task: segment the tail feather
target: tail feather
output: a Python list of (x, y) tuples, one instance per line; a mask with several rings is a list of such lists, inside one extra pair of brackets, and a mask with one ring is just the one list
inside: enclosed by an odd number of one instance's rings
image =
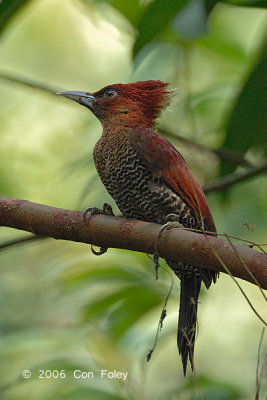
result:
[(186, 375), (187, 363), (189, 357), (189, 359), (191, 364), (192, 372), (194, 368), (193, 362), (194, 348), (196, 333), (197, 310), (198, 300), (201, 284), (201, 277), (195, 274), (190, 276), (183, 275), (182, 277), (180, 274), (181, 283), (179, 316), (178, 329), (177, 341), (179, 353), (181, 356), (183, 367), (184, 375)]

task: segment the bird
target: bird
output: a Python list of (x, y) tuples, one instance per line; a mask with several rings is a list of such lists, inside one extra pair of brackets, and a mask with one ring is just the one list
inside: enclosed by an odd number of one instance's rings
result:
[[(76, 102), (90, 110), (98, 119), (102, 125), (103, 129), (102, 135), (94, 147), (93, 156), (97, 172), (105, 187), (116, 203), (123, 216), (164, 225), (170, 216), (176, 220), (179, 225), (185, 228), (198, 229), (216, 233), (215, 223), (205, 196), (200, 185), (182, 156), (174, 146), (156, 131), (156, 121), (160, 114), (170, 103), (172, 96), (172, 91), (168, 89), (169, 84), (160, 80), (148, 80), (129, 83), (121, 83), (109, 85), (96, 92), (65, 91), (56, 93)], [(178, 350), (181, 357), (184, 376), (186, 376), (188, 359), (194, 372), (194, 348), (196, 336), (198, 299), (202, 281), (208, 290), (212, 282), (216, 282), (219, 273), (208, 269), (197, 267), (166, 258), (167, 263), (180, 280), (180, 299), (177, 340)]]

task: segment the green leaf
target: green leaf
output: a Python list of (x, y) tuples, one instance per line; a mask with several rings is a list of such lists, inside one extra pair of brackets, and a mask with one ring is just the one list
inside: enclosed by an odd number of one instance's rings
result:
[(134, 285), (128, 285), (120, 289), (115, 292), (95, 301), (88, 305), (84, 317), (86, 321), (97, 317), (100, 315), (104, 315), (108, 317), (109, 326), (111, 326), (110, 331), (112, 332), (114, 339), (118, 340), (130, 327), (146, 313), (162, 302), (162, 296), (155, 286), (155, 288), (145, 286), (141, 287)]
[(249, 7), (253, 7), (266, 8), (267, 6), (267, 0), (220, 0), (205, 0), (204, 5), (205, 3), (205, 7), (207, 14), (211, 14), (210, 13), (217, 3), (224, 3), (238, 6)]
[(163, 301), (162, 297), (158, 291), (152, 288), (151, 289), (143, 287), (129, 287), (127, 294), (122, 302), (118, 304), (118, 308), (114, 309), (109, 318), (110, 323), (112, 327), (112, 333), (115, 340), (119, 340), (122, 335), (132, 326), (145, 314), (161, 303)]
[(173, 29), (179, 33), (185, 39), (194, 39), (194, 38), (204, 34), (207, 30), (207, 14), (202, 0), (191, 0), (175, 18), (172, 24)]
[(136, 26), (138, 20), (140, 15), (141, 6), (139, 0), (113, 0), (109, 1), (109, 3), (122, 14), (135, 26)]
[(210, 13), (217, 3), (219, 3), (220, 0), (204, 0), (204, 4), (207, 14), (211, 14)]
[(238, 6), (251, 7), (255, 7), (266, 8), (267, 6), (267, 0), (225, 0), (224, 3), (230, 4)]
[[(267, 114), (266, 110), (267, 98), (267, 42), (266, 42), (259, 60), (253, 69), (242, 90), (231, 113), (228, 123), (226, 140), (223, 147), (236, 151), (244, 155), (251, 146), (263, 148), (267, 145)], [(222, 162), (221, 171), (222, 175), (223, 175), (233, 172), (234, 166), (225, 162)]]
[(159, 33), (163, 31), (178, 12), (182, 10), (189, 0), (156, 0), (148, 4), (148, 5), (144, 10), (143, 14), (139, 21), (137, 26), (139, 34), (135, 43), (133, 53), (135, 57), (143, 47), (156, 37)]
[[(136, 25), (139, 19), (142, 12), (143, 6), (140, 1), (141, 0), (95, 0), (96, 3), (107, 3), (109, 4), (118, 11), (125, 17), (126, 17), (133, 26), (137, 26)], [(87, 0), (82, 0), (90, 6), (91, 1)]]
[(25, 4), (29, 2), (29, 0), (3, 0), (1, 1), (0, 2), (0, 32), (2, 32), (7, 24), (11, 19)]

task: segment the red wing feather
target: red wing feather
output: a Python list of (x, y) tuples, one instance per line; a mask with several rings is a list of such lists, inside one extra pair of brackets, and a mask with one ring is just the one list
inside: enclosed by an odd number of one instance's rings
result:
[(192, 173), (181, 154), (176, 150), (174, 146), (165, 139), (151, 130), (146, 128), (135, 128), (130, 131), (129, 138), (132, 145), (147, 164), (150, 169), (156, 177), (161, 178), (170, 186), (175, 193), (195, 211), (196, 216), (202, 225), (201, 221), (203, 220), (208, 229), (213, 232), (216, 232), (214, 221), (205, 196), (201, 187)]

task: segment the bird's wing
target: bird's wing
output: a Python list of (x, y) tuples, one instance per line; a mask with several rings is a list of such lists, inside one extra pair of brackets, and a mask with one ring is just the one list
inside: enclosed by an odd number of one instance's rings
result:
[[(176, 150), (174, 146), (165, 139), (151, 130), (146, 128), (134, 128), (129, 133), (129, 139), (132, 145), (148, 166), (153, 173), (155, 177), (160, 178), (185, 202), (193, 209), (198, 220), (201, 226), (207, 226), (210, 232), (216, 232), (215, 224), (205, 196), (201, 187), (192, 173), (181, 154)], [(205, 224), (201, 223), (202, 220)]]

